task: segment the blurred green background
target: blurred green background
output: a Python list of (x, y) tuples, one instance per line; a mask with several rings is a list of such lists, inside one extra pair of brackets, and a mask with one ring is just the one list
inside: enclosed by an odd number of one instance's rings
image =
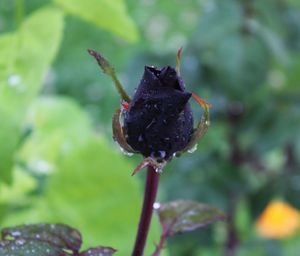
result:
[[(126, 0), (0, 0), (0, 227), (40, 221), (64, 222), (80, 229), (88, 246), (101, 244), (116, 247), (121, 255), (130, 255), (140, 210), (144, 172), (133, 178), (129, 175), (142, 158), (123, 156), (111, 138), (111, 116), (119, 104), (119, 98), (109, 77), (100, 72), (95, 62), (87, 53), (86, 49), (93, 48), (101, 52), (114, 66), (127, 91), (132, 95), (139, 82), (145, 65), (163, 66), (175, 65), (177, 49), (183, 46), (181, 73), (189, 91), (194, 91), (213, 105), (211, 112), (211, 128), (199, 143), (197, 151), (172, 161), (163, 172), (158, 201), (166, 201), (180, 198), (197, 200), (223, 209), (229, 217), (228, 223), (218, 223), (206, 228), (169, 239), (165, 253), (174, 256), (180, 255), (203, 256), (226, 255), (249, 256), (256, 255), (289, 256), (300, 255), (300, 232), (283, 239), (269, 239), (259, 236), (255, 228), (255, 221), (271, 200), (280, 199), (300, 210), (300, 88), (300, 1), (296, 0)], [(155, 218), (146, 256), (150, 254), (159, 238), (159, 229)], [(201, 117), (201, 109), (193, 102), (195, 120)]]

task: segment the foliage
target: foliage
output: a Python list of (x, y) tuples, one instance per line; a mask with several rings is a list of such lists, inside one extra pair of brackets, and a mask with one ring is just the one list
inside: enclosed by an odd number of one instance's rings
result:
[(79, 253), (82, 242), (81, 234), (76, 230), (62, 224), (37, 224), (33, 225), (27, 225), (4, 229), (2, 231), (2, 235), (3, 239), (0, 243), (0, 251), (1, 255), (28, 255), (32, 256), (49, 255), (58, 255), (65, 256), (69, 255), (88, 256), (110, 256), (116, 251), (112, 248), (99, 246), (95, 248), (91, 248), (85, 251)]
[[(22, 135), (21, 127), (25, 112), (25, 110), (40, 90), (41, 83), (57, 51), (61, 40), (62, 28), (62, 15), (61, 11), (54, 8), (44, 8), (33, 15), (19, 28), (17, 32), (3, 35), (0, 39), (1, 50), (0, 51), (1, 60), (0, 79), (1, 83), (0, 106), (1, 120), (6, 120), (1, 122), (0, 136), (1, 140), (7, 142), (0, 149), (1, 162), (0, 167), (0, 179), (8, 182), (11, 181), (11, 173), (15, 151), (21, 139)], [(51, 26), (47, 26), (48, 20), (52, 21)]]
[[(139, 81), (145, 64), (163, 66), (175, 63), (174, 52), (183, 45), (181, 73), (189, 88), (212, 102), (211, 128), (193, 154), (174, 160), (163, 173), (160, 198), (165, 201), (187, 198), (209, 204), (222, 209), (229, 215), (227, 224), (220, 222), (210, 227), (180, 236), (171, 237), (166, 250), (172, 255), (222, 255), (233, 244), (233, 253), (239, 256), (256, 255), (297, 255), (299, 248), (299, 233), (283, 240), (268, 240), (257, 235), (254, 222), (271, 200), (278, 198), (300, 210), (299, 189), (300, 129), (299, 112), (300, 24), (299, 20), (300, 10), (299, 1), (293, 0), (258, 1), (232, 0), (196, 1), (141, 1), (127, 0), (127, 12), (122, 1), (99, 1), (111, 6), (104, 15), (93, 15), (103, 13), (103, 9), (96, 11), (96, 4), (89, 12), (79, 13), (78, 1), (22, 0), (17, 1), (1, 0), (0, 5), (0, 174), (0, 213), (1, 225), (15, 225), (28, 220), (37, 221), (63, 221), (82, 230), (88, 247), (99, 243), (115, 246), (122, 254), (130, 251), (137, 217), (132, 209), (138, 209), (140, 204), (140, 188), (138, 182), (129, 177), (133, 166), (141, 159), (124, 159), (114, 152), (114, 147), (102, 138), (111, 136), (111, 116), (118, 104), (118, 97), (109, 79), (102, 75), (97, 76), (98, 68), (85, 52), (87, 48), (99, 49), (113, 63), (128, 92), (133, 92)], [(15, 3), (23, 2), (25, 10), (14, 17)], [(117, 213), (126, 215), (122, 222), (114, 222)], [(107, 207), (119, 204), (123, 199), (125, 207), (116, 209)], [(16, 85), (26, 80), (26, 91)], [(149, 241), (158, 242), (158, 236), (153, 234)], [(104, 242), (102, 232), (111, 235)], [(200, 111), (193, 117), (197, 120), (201, 115)], [(78, 217), (89, 212), (86, 219)], [(109, 13), (114, 10), (118, 11), (116, 15)], [(58, 95), (68, 96), (61, 99)], [(86, 200), (92, 194), (91, 201)], [(118, 17), (111, 22), (111, 17)], [(140, 31), (137, 37), (136, 28)], [(112, 229), (120, 230), (119, 234)]]
[(79, 0), (55, 0), (55, 2), (62, 6), (67, 12), (78, 16), (85, 20), (89, 21), (114, 33), (122, 37), (127, 40), (132, 41), (137, 41), (138, 37), (138, 33), (136, 29), (135, 25), (126, 12), (125, 5), (123, 1), (113, 1), (115, 2), (104, 0), (92, 0), (87, 2), (83, 2)]
[(188, 200), (179, 200), (161, 204), (157, 209), (160, 221), (161, 224), (164, 230), (169, 236), (185, 232), (192, 231), (200, 227), (206, 226), (210, 223), (214, 222), (217, 220), (225, 220), (225, 215), (221, 211), (213, 207)]

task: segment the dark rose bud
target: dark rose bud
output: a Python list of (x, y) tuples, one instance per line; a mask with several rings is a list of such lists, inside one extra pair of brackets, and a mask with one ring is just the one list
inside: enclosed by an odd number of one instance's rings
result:
[(185, 91), (185, 85), (174, 68), (168, 66), (159, 70), (153, 67), (146, 66), (143, 77), (131, 102), (125, 115), (124, 126), (124, 130), (128, 144), (136, 151), (147, 157), (151, 157), (159, 161), (167, 160), (173, 156), (173, 154), (184, 149), (191, 138), (193, 131), (193, 120), (191, 108), (188, 102), (192, 94)]
[[(210, 104), (193, 93), (186, 92), (184, 84), (179, 75), (180, 65), (180, 54), (182, 49), (180, 48), (177, 55), (177, 62), (176, 69), (168, 66), (160, 70), (153, 67), (146, 66), (143, 77), (132, 100), (126, 93), (116, 75), (114, 70), (107, 60), (100, 54), (93, 50), (87, 50), (97, 61), (102, 70), (111, 77), (123, 101), (120, 109), (117, 109), (112, 119), (113, 137), (118, 143), (124, 152), (133, 153), (140, 153), (145, 157), (141, 163), (133, 170), (133, 175), (146, 166), (150, 165), (158, 172), (160, 172), (173, 155), (178, 156), (185, 152), (192, 152), (197, 144), (198, 140), (205, 134), (209, 126), (209, 110)], [(204, 110), (202, 116), (195, 129), (193, 127), (193, 120), (191, 108), (188, 102), (192, 96)]]

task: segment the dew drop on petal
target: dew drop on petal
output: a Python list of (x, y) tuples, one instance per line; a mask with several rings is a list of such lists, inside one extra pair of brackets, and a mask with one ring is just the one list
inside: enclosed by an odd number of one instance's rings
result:
[(138, 140), (139, 142), (143, 142), (143, 136), (141, 135), (139, 135)]
[(189, 153), (194, 153), (197, 149), (197, 144), (195, 144), (192, 148), (187, 151)]
[(164, 151), (158, 151), (161, 159), (162, 159), (166, 156), (166, 152)]

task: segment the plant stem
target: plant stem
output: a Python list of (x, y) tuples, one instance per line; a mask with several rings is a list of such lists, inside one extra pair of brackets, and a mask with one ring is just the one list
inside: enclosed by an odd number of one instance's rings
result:
[(235, 226), (234, 219), (235, 221), (236, 206), (238, 202), (237, 198), (236, 197), (232, 195), (231, 198), (232, 198), (229, 203), (229, 207), (230, 211), (228, 214), (227, 234), (227, 237), (225, 245), (225, 256), (233, 256), (236, 254), (236, 250), (238, 246), (239, 242), (239, 239), (237, 231)]
[(132, 256), (142, 256), (146, 242), (147, 237), (152, 216), (153, 208), (153, 204), (154, 204), (157, 192), (160, 174), (156, 172), (154, 168), (152, 166), (148, 166), (146, 179), (145, 186), (143, 206), (141, 214), (135, 243), (134, 248), (132, 254)]
[(163, 248), (166, 240), (168, 236), (168, 232), (166, 231), (164, 231), (161, 236), (160, 238), (160, 242), (159, 243), (156, 247), (156, 249), (152, 255), (153, 256), (159, 256), (161, 251)]
[(105, 74), (109, 75), (112, 79), (119, 94), (120, 94), (121, 98), (122, 99), (128, 103), (132, 100), (130, 98), (127, 94), (122, 85), (117, 77), (114, 69), (106, 59), (99, 53), (94, 50), (90, 49), (88, 49), (88, 53), (95, 58), (99, 66)]

